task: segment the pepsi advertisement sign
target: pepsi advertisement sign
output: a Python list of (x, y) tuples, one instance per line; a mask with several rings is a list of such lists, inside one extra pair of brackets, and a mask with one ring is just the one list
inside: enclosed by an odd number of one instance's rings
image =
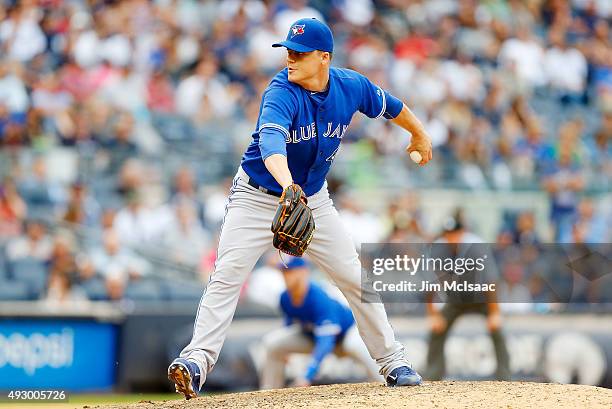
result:
[(115, 381), (115, 369), (118, 328), (112, 324), (86, 321), (0, 320), (0, 390), (23, 389), (46, 389), (53, 388), (74, 391), (99, 391), (111, 389)]

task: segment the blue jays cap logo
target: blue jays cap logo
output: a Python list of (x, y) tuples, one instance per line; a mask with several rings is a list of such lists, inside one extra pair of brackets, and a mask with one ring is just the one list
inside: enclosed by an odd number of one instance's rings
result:
[(294, 36), (298, 35), (304, 34), (304, 31), (305, 25), (293, 25), (291, 29), (292, 33), (291, 38), (296, 37)]
[(291, 50), (303, 53), (310, 52), (317, 50), (329, 52), (333, 52), (333, 36), (329, 27), (324, 23), (313, 18), (303, 18), (294, 22), (290, 27), (285, 41), (272, 44), (272, 47), (285, 47)]

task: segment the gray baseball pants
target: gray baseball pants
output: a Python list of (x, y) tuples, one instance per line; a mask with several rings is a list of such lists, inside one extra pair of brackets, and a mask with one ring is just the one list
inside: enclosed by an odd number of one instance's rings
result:
[[(249, 177), (240, 167), (231, 187), (219, 241), (215, 269), (200, 301), (195, 321), (192, 340), (183, 350), (179, 356), (196, 362), (202, 371), (201, 382), (202, 387), (206, 376), (213, 368), (217, 360), (237, 305), (241, 287), (263, 253), (272, 248), (273, 235), (270, 229), (271, 223), (278, 205), (278, 198), (257, 189), (248, 184)], [(382, 303), (361, 303), (361, 265), (352, 241), (343, 225), (330, 197), (325, 184), (320, 191), (308, 198), (308, 205), (312, 209), (316, 226), (313, 239), (306, 253), (309, 258), (332, 279), (345, 296), (353, 312), (359, 332), (370, 354), (380, 368), (380, 374), (386, 377), (395, 368), (408, 365), (403, 345), (396, 339)]]

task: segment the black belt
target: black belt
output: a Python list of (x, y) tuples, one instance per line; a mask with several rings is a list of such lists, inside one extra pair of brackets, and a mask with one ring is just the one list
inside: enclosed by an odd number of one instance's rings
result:
[(272, 195), (276, 197), (281, 197), (281, 193), (279, 192), (272, 191), (266, 188), (261, 186), (255, 182), (249, 177), (248, 176), (246, 182), (251, 186), (259, 190), (264, 193)]

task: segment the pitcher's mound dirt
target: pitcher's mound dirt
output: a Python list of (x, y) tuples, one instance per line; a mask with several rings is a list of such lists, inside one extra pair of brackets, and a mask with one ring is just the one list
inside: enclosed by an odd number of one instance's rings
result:
[(94, 406), (96, 408), (112, 408), (147, 409), (170, 408), (174, 409), (219, 408), (336, 408), (360, 409), (381, 408), (410, 408), (427, 409), (431, 408), (492, 409), (498, 408), (509, 409), (574, 409), (583, 408), (612, 409), (612, 390), (598, 387), (579, 385), (568, 385), (520, 382), (470, 382), (446, 381), (444, 382), (428, 382), (418, 387), (389, 388), (377, 383), (347, 384), (227, 394), (201, 397), (187, 401), (145, 402), (128, 405)]

